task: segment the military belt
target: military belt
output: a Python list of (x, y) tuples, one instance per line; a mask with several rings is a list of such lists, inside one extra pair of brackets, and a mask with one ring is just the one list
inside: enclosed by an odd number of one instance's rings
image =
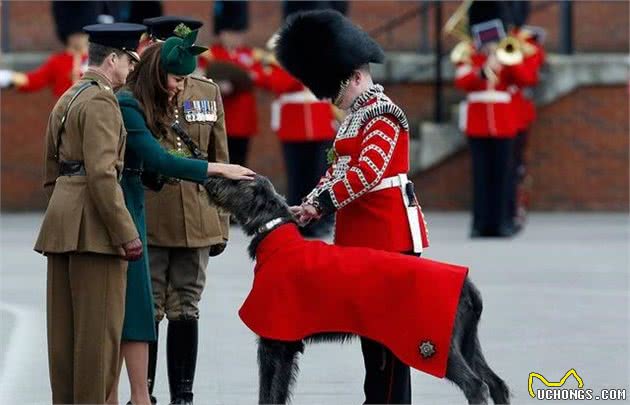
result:
[(86, 176), (86, 172), (85, 168), (84, 161), (76, 160), (70, 160), (66, 161), (59, 161), (59, 176)]
[[(87, 176), (84, 161), (78, 160), (69, 160), (65, 161), (59, 161), (59, 176)], [(118, 173), (117, 179), (120, 183), (122, 177), (122, 173)], [(131, 169), (134, 170), (139, 170), (137, 169)]]

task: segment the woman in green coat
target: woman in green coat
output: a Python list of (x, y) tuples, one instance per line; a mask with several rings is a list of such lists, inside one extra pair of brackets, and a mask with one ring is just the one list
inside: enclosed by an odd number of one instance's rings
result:
[[(148, 352), (148, 342), (157, 340), (154, 327), (154, 307), (147, 251), (144, 203), (144, 190), (140, 175), (144, 170), (174, 178), (201, 183), (210, 175), (218, 175), (233, 179), (252, 179), (254, 174), (251, 170), (237, 165), (221, 164), (175, 156), (164, 149), (157, 140), (169, 125), (178, 119), (171, 103), (181, 89), (185, 77), (196, 68), (196, 56), (206, 48), (192, 46), (197, 32), (193, 32), (184, 39), (173, 37), (162, 43), (154, 45), (144, 51), (142, 58), (128, 79), (126, 87), (117, 94), (125, 126), (128, 133), (123, 174), (121, 182), (126, 204), (140, 235), (141, 241), (145, 247), (141, 259), (129, 263), (127, 275), (126, 309), (123, 330), (121, 354), (124, 358), (131, 385), (131, 403), (150, 405), (147, 382)], [(111, 401), (117, 403), (117, 386), (110, 395)]]

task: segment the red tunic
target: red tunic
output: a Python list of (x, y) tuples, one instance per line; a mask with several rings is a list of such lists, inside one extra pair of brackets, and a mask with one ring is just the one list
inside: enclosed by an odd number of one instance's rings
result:
[(539, 72), (540, 68), (544, 62), (545, 55), (544, 50), (541, 45), (536, 42), (532, 37), (525, 37), (516, 28), (511, 34), (520, 37), (533, 47), (534, 51), (533, 53), (525, 57), (523, 64), (530, 73), (524, 77), (525, 81), (521, 81), (516, 85), (510, 86), (510, 91), (512, 94), (514, 102), (519, 113), (520, 118), (518, 127), (519, 131), (527, 129), (536, 118), (535, 103), (524, 95), (522, 89), (525, 87), (532, 87), (537, 85), (539, 81)]
[(264, 86), (278, 96), (272, 105), (271, 127), (277, 134), (281, 141), (288, 142), (321, 141), (333, 139), (336, 132), (334, 114), (330, 102), (318, 100), (304, 85), (286, 71), (275, 64), (266, 68)]
[[(315, 189), (306, 198), (307, 202), (328, 193), (336, 210), (335, 243), (344, 246), (362, 246), (396, 252), (410, 252), (414, 248), (405, 205), (399, 188), (391, 188), (373, 192), (369, 192), (385, 178), (407, 173), (409, 169), (409, 137), (407, 120), (402, 111), (383, 92), (381, 85), (375, 85), (356, 100), (349, 114), (340, 127), (334, 142), (336, 157), (334, 164), (330, 167)], [(418, 211), (423, 248), (429, 244), (425, 220), (419, 207)]]
[(507, 138), (514, 137), (523, 124), (527, 113), (523, 111), (523, 105), (519, 100), (513, 101), (513, 93), (509, 91), (510, 86), (521, 86), (537, 81), (537, 71), (531, 68), (530, 64), (525, 62), (510, 66), (504, 66), (499, 75), (497, 83), (493, 84), (483, 76), (481, 72), (487, 58), (485, 54), (475, 52), (472, 56), (472, 64), (461, 63), (457, 66), (455, 78), (455, 86), (467, 92), (467, 98), (466, 107), (461, 118), (462, 128), (468, 137), (488, 137)]
[[(275, 340), (296, 341), (317, 333), (332, 332), (351, 333), (370, 338), (383, 344), (405, 363), (419, 370), (441, 378), (445, 375), (453, 327), (462, 286), (468, 271), (465, 267), (373, 249), (334, 246), (320, 241), (307, 241), (299, 233), (295, 225), (289, 224), (272, 231), (258, 246), (253, 286), (239, 312), (242, 321), (257, 335)], [(429, 350), (424, 356), (418, 351), (423, 342), (425, 348), (433, 347), (434, 353)]]
[[(244, 91), (225, 96), (223, 100), (225, 115), (226, 129), (228, 136), (235, 137), (251, 137), (257, 134), (257, 116), (256, 101), (254, 91)], [(203, 67), (215, 60), (235, 63), (236, 64), (249, 72), (254, 82), (259, 85), (263, 79), (262, 70), (262, 65), (255, 61), (252, 48), (246, 47), (241, 47), (234, 50), (229, 50), (218, 43), (209, 48), (212, 58), (209, 62), (200, 58), (200, 66)]]
[(74, 55), (66, 51), (52, 54), (45, 63), (33, 71), (26, 73), (29, 82), (26, 85), (19, 87), (19, 91), (32, 92), (40, 90), (45, 87), (50, 87), (53, 93), (56, 97), (60, 97), (76, 81), (83, 75), (87, 66), (87, 55), (79, 56)]

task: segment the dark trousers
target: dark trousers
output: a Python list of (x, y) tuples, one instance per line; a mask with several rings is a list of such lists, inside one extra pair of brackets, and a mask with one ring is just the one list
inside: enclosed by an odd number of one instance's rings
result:
[[(397, 358), (389, 349), (379, 343), (367, 338), (361, 337), (361, 345), (365, 368), (366, 373), (364, 382), (365, 404), (411, 404), (411, 376), (410, 367)], [(421, 256), (418, 253), (408, 252), (407, 255)]]
[[(284, 142), (282, 143), (287, 175), (287, 203), (290, 205), (299, 205), (304, 197), (316, 186), (319, 180), (324, 174), (328, 166), (327, 161), (327, 150), (331, 147), (332, 141), (307, 141), (303, 142)], [(316, 228), (330, 228), (332, 225), (332, 216), (313, 223), (305, 228), (307, 232)]]
[(510, 194), (510, 204), (511, 214), (514, 219), (517, 216), (518, 202), (518, 189), (524, 178), (526, 173), (525, 161), (524, 157), (528, 134), (525, 129), (517, 134), (514, 143), (514, 155), (512, 167), (512, 178)]
[(236, 137), (228, 136), (228, 150), (230, 159), (230, 163), (237, 164), (242, 166), (246, 166), (247, 159), (247, 155), (249, 144), (250, 138), (246, 137)]
[(473, 231), (477, 232), (482, 236), (501, 236), (509, 232), (513, 225), (512, 212), (510, 204), (510, 198), (513, 181), (514, 138), (493, 138), (486, 137), (482, 138), (468, 138), (471, 151), (473, 186)]

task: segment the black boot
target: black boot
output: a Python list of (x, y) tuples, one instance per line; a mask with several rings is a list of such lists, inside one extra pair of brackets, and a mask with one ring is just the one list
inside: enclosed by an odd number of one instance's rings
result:
[(193, 403), (193, 383), (194, 379), (197, 355), (198, 339), (198, 321), (196, 320), (170, 320), (168, 324), (167, 349), (167, 361), (169, 385), (171, 396), (171, 404), (184, 404), (188, 405)]
[(148, 371), (148, 383), (149, 393), (150, 399), (152, 404), (157, 404), (157, 399), (153, 395), (155, 380), (157, 361), (158, 346), (159, 332), (159, 322), (155, 322), (156, 340), (157, 341), (149, 343), (149, 348)]

